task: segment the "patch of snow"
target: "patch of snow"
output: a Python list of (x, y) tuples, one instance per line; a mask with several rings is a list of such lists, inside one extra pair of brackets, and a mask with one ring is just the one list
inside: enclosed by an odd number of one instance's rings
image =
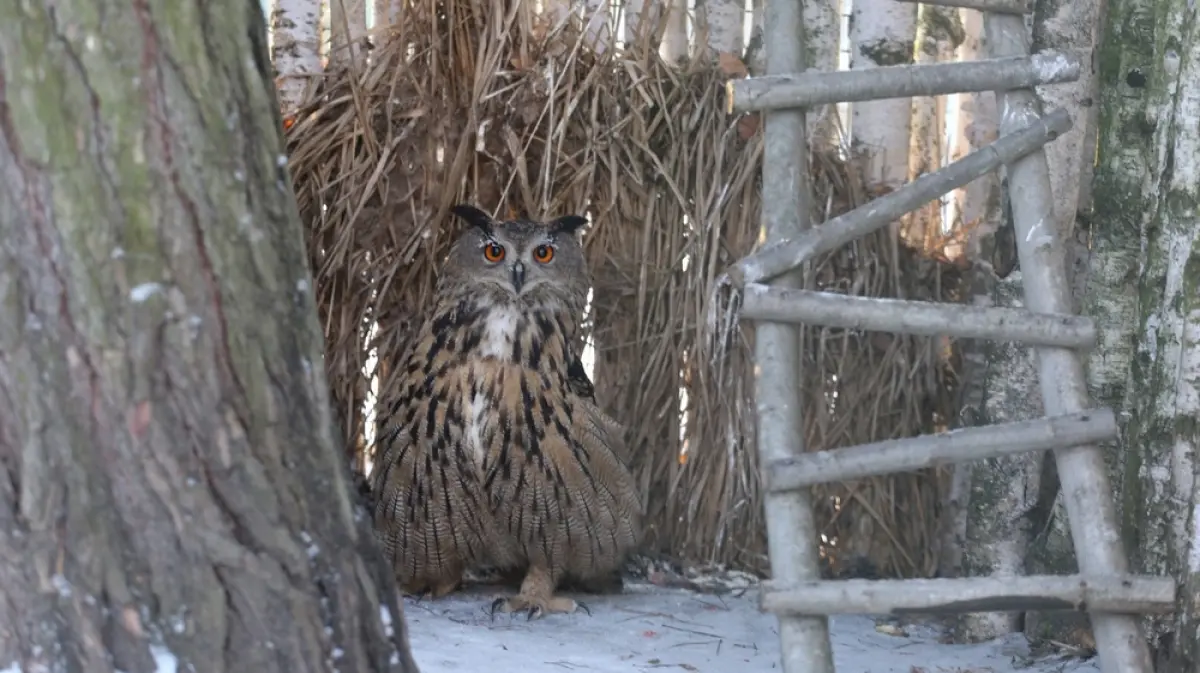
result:
[(131, 289), (130, 294), (130, 299), (136, 303), (144, 302), (156, 293), (162, 291), (162, 286), (158, 283), (151, 282), (140, 284)]
[[(509, 592), (499, 588), (477, 588), (435, 600), (405, 600), (405, 611), (414, 658), (423, 673), (482, 670), (519, 670), (523, 673), (561, 673), (567, 671), (629, 672), (662, 669), (706, 673), (780, 671), (777, 619), (758, 610), (758, 589), (720, 596), (627, 581), (623, 595), (582, 596), (593, 614), (552, 615), (530, 622), (520, 615), (487, 615), (491, 597)], [(1095, 661), (1057, 658), (1032, 659), (1026, 639), (1018, 635), (975, 645), (941, 645), (936, 628), (923, 626), (880, 626), (869, 616), (834, 616), (830, 622), (837, 671), (856, 673), (911, 673), (915, 671), (986, 671), (990, 673), (1090, 673), (1100, 671)], [(392, 619), (385, 609), (381, 616), (387, 625)]]
[(150, 645), (150, 651), (155, 661), (156, 667), (156, 673), (178, 673), (180, 668), (178, 660), (172, 652), (164, 646), (160, 645)]

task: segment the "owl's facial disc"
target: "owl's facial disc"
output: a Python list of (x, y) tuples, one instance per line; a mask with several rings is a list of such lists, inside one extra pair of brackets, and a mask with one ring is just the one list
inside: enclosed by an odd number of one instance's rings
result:
[(513, 288), (515, 294), (520, 295), (525, 282), (526, 270), (524, 263), (520, 261), (516, 261), (510, 268), (510, 276)]

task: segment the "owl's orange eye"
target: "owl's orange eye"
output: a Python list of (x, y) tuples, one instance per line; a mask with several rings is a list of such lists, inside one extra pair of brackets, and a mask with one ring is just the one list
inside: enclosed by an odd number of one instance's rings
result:
[(543, 244), (535, 248), (533, 256), (536, 261), (543, 264), (548, 263), (553, 259), (555, 252), (553, 246)]
[(483, 254), (486, 260), (493, 263), (503, 260), (505, 256), (505, 248), (497, 243), (493, 242), (490, 242), (484, 246)]

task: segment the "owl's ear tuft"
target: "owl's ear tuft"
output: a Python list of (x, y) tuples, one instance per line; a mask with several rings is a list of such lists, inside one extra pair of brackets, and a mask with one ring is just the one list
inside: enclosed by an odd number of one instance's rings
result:
[(579, 215), (565, 215), (550, 221), (547, 225), (548, 229), (553, 233), (558, 233), (573, 234), (588, 222), (587, 218)]
[(473, 206), (464, 204), (460, 204), (452, 207), (451, 212), (469, 224), (479, 229), (489, 237), (493, 235), (494, 231), (494, 222), (491, 217), (481, 210)]

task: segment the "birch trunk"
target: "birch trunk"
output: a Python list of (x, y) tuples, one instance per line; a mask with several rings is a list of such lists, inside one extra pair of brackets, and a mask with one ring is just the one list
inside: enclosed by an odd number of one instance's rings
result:
[[(908, 180), (913, 180), (923, 174), (935, 171), (943, 166), (947, 157), (946, 124), (945, 108), (948, 96), (922, 96), (911, 99), (911, 133), (908, 157)], [(954, 61), (955, 49), (966, 39), (958, 10), (923, 4), (919, 6), (916, 32), (915, 63), (926, 64)], [(927, 204), (907, 217), (906, 238), (913, 247), (930, 252), (942, 237), (942, 198)]]
[(271, 56), (277, 75), (276, 82), (280, 104), (285, 116), (290, 115), (304, 98), (311, 76), (321, 72), (320, 49), (320, 0), (276, 0), (271, 17), (272, 45)]
[(363, 56), (362, 39), (367, 35), (367, 0), (329, 0), (331, 41), (331, 60), (342, 64), (360, 60)]
[[(1036, 452), (983, 461), (972, 466), (970, 500), (967, 516), (967, 544), (963, 551), (963, 566), (968, 576), (1012, 576), (1025, 574), (1031, 539), (1038, 526), (1027, 514), (1038, 507), (1042, 481), (1042, 456)], [(991, 342), (972, 345), (983, 350), (977, 357), (984, 363), (978, 402), (983, 406), (973, 419), (978, 426), (1038, 418), (1045, 415), (1038, 385), (1036, 360), (1032, 349), (1015, 343)], [(969, 614), (962, 617), (955, 635), (961, 640), (974, 641), (994, 638), (1023, 629), (1023, 614), (1018, 612)], [(1003, 278), (994, 277), (985, 267), (976, 280), (977, 302), (983, 304), (982, 292), (991, 291), (991, 306), (1023, 307), (1021, 275), (1018, 270)], [(1003, 244), (992, 240), (990, 246)]]
[(0, 559), (0, 661), (19, 670), (148, 673), (156, 670), (249, 671), (417, 671), (408, 652), (403, 615), (390, 574), (379, 560), (365, 513), (352, 504), (344, 457), (336, 448), (302, 228), (287, 174), (260, 8), (231, 0), (181, 1), (61, 0), (51, 8), (42, 3), (0, 3), (0, 245)]
[[(964, 246), (963, 252), (971, 259), (979, 259), (982, 238), (996, 233), (1002, 217), (999, 172), (992, 172), (951, 193), (951, 221), (957, 235)], [(950, 96), (947, 101), (957, 105), (957, 119), (951, 134), (950, 160), (955, 161), (995, 141), (998, 137), (998, 119), (995, 96), (991, 91)], [(957, 48), (957, 60), (965, 62), (985, 59), (989, 56), (982, 46), (983, 32), (983, 14), (977, 10), (959, 9), (963, 40)]]
[(697, 42), (706, 46), (715, 53), (728, 53), (740, 57), (745, 50), (743, 31), (745, 15), (744, 3), (739, 0), (697, 0), (696, 5), (697, 27)]
[[(842, 0), (805, 0), (803, 8), (803, 18), (805, 34), (805, 69), (825, 71), (835, 71), (839, 69), (839, 56), (841, 29), (841, 14)], [(766, 54), (762, 48), (763, 38), (764, 0), (753, 0), (753, 14), (751, 20), (751, 37), (743, 59), (751, 74), (756, 76), (764, 74)], [(811, 109), (806, 116), (807, 132), (810, 140), (830, 140), (837, 127), (837, 105), (827, 105)]]
[(375, 28), (394, 25), (399, 21), (402, 9), (403, 0), (373, 0), (373, 27)]
[(660, 55), (669, 62), (674, 63), (687, 58), (690, 49), (688, 33), (688, 15), (687, 0), (667, 0), (668, 4), (665, 30), (660, 47)]
[[(1110, 261), (1090, 294), (1121, 291), (1109, 284), (1127, 281), (1127, 250), (1140, 250), (1136, 294), (1132, 301), (1100, 306), (1122, 310), (1132, 304), (1136, 317), (1135, 351), (1126, 396), (1129, 419), (1124, 435), (1124, 514), (1138, 572), (1174, 573), (1180, 578), (1181, 598), (1175, 622), (1156, 620), (1152, 636), (1162, 659), (1159, 671), (1200, 671), (1200, 643), (1196, 628), (1200, 590), (1200, 557), (1194, 512), (1200, 504), (1195, 478), (1200, 409), (1200, 238), (1196, 212), (1200, 204), (1200, 44), (1194, 11), (1186, 0), (1114, 0), (1102, 50), (1104, 97), (1100, 175), (1104, 189), (1096, 193), (1097, 207), (1112, 207), (1114, 218), (1097, 226), (1108, 238)], [(1141, 233), (1139, 241), (1131, 240), (1130, 231)]]
[[(910, 140), (911, 99), (899, 99), (852, 103), (851, 135), (853, 148), (867, 157), (866, 178), (869, 187), (895, 189), (906, 181), (908, 174), (908, 160)], [(917, 5), (893, 0), (854, 0), (849, 29), (851, 47), (850, 68), (854, 70), (913, 63)]]

